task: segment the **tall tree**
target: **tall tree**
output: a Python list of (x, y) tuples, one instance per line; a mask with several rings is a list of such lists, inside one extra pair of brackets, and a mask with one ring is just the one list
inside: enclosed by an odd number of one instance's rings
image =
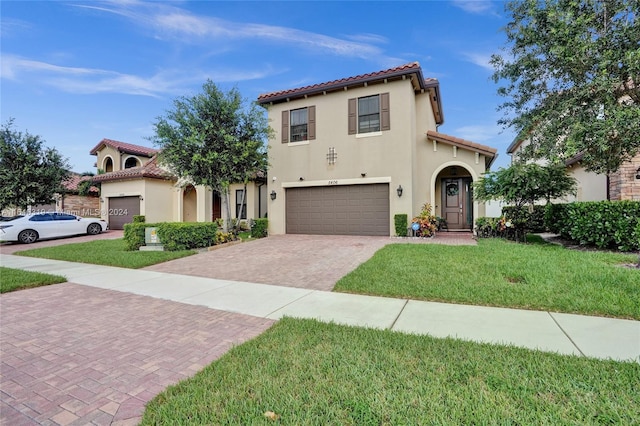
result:
[(256, 172), (266, 171), (267, 166), (266, 143), (270, 130), (264, 111), (255, 103), (246, 105), (236, 87), (224, 93), (212, 81), (208, 80), (203, 86), (202, 92), (191, 97), (181, 97), (174, 100), (173, 107), (164, 117), (159, 117), (154, 124), (155, 134), (151, 139), (161, 150), (159, 157), (161, 163), (166, 165), (179, 176), (197, 185), (204, 185), (217, 192), (222, 196), (225, 203), (228, 218), (232, 218), (229, 197), (229, 185), (234, 182), (246, 184)]
[(69, 163), (56, 149), (43, 146), (44, 142), (40, 136), (20, 132), (15, 130), (13, 124), (14, 119), (9, 119), (0, 130), (0, 210), (10, 207), (24, 209), (30, 205), (47, 204), (53, 200), (54, 194), (64, 191), (62, 184), (69, 176)]
[(523, 158), (548, 158), (554, 161), (562, 161), (582, 152), (582, 163), (589, 170), (599, 173), (609, 173), (617, 170), (623, 162), (633, 157), (640, 149), (640, 48), (640, 2), (636, 0), (511, 0), (505, 6), (512, 19), (504, 29), (507, 37), (507, 45), (501, 54), (492, 55), (491, 62), (495, 69), (493, 80), (502, 84), (497, 93), (508, 98), (500, 108), (506, 113), (500, 123), (515, 130), (520, 138), (527, 139), (531, 142), (523, 151)]

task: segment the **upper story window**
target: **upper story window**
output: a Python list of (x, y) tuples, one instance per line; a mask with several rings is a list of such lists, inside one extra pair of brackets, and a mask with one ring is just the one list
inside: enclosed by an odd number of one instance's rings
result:
[(307, 141), (315, 139), (315, 106), (310, 106), (308, 107), (292, 110), (286, 110), (282, 112), (282, 143), (291, 143)]
[(137, 167), (139, 166), (137, 158), (133, 157), (130, 157), (126, 159), (124, 166), (125, 169)]
[(308, 109), (306, 108), (299, 109), (290, 111), (290, 117), (291, 121), (290, 130), (290, 141), (293, 142), (305, 141), (308, 140)]
[(348, 134), (362, 134), (390, 130), (390, 118), (389, 93), (383, 93), (377, 95), (348, 99)]
[(380, 110), (379, 95), (358, 98), (358, 133), (367, 133), (380, 131)]

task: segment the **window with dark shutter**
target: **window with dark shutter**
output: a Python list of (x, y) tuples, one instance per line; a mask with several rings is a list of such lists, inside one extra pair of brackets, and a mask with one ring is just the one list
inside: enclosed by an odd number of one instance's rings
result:
[(288, 143), (289, 141), (289, 111), (287, 110), (282, 112), (282, 123), (281, 127), (282, 135), (282, 143)]
[(348, 134), (357, 134), (357, 98), (352, 98), (348, 100)]
[(381, 130), (384, 131), (390, 130), (390, 106), (389, 93), (382, 93), (380, 97)]
[(311, 140), (315, 140), (316, 138), (316, 108), (315, 106), (312, 106), (308, 107), (308, 139)]

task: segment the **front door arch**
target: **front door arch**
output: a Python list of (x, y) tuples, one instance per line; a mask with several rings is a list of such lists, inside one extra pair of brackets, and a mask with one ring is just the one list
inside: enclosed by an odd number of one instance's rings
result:
[(477, 173), (465, 163), (458, 161), (451, 161), (442, 164), (434, 170), (431, 179), (431, 202), (432, 206), (438, 206), (435, 210), (435, 214), (445, 219), (449, 230), (466, 229), (473, 229), (474, 219), (478, 217), (478, 203), (473, 200), (472, 187), (472, 182), (478, 179)]

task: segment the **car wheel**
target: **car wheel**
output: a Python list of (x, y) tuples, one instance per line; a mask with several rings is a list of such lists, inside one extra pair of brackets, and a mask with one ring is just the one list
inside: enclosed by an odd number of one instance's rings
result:
[(92, 235), (96, 235), (101, 233), (102, 232), (102, 228), (100, 224), (96, 223), (92, 223), (88, 225), (87, 230), (87, 234)]
[(28, 244), (32, 243), (38, 240), (39, 236), (37, 232), (34, 230), (27, 229), (20, 232), (18, 236), (18, 239), (21, 243)]

